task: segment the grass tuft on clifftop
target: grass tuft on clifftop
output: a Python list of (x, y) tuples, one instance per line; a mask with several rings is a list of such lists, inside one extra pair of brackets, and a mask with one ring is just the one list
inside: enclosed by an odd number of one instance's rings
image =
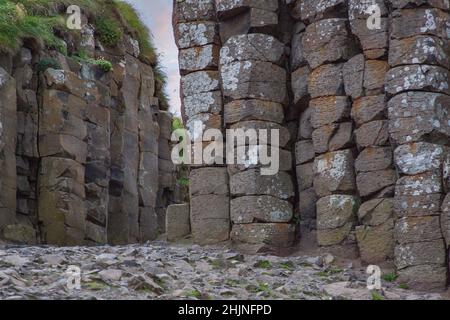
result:
[(113, 47), (120, 43), (124, 34), (129, 34), (139, 41), (141, 54), (140, 59), (153, 66), (155, 71), (156, 87), (161, 104), (167, 105), (167, 96), (164, 89), (167, 79), (158, 62), (157, 54), (152, 41), (151, 33), (142, 21), (133, 6), (121, 0), (0, 0), (0, 51), (13, 53), (21, 46), (24, 38), (34, 38), (47, 47), (67, 54), (67, 50), (63, 40), (57, 36), (58, 31), (73, 33), (75, 37), (77, 32), (66, 28), (66, 8), (71, 5), (78, 5), (81, 9), (83, 14), (96, 29), (96, 36), (104, 46)]

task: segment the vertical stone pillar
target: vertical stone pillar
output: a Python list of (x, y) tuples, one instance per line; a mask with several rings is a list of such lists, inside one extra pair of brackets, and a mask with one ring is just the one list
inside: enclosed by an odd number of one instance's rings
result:
[[(273, 146), (279, 154), (279, 171), (272, 175), (262, 175), (262, 166), (260, 157), (246, 164), (229, 164), (228, 169), (230, 176), (230, 213), (232, 224), (231, 239), (235, 245), (252, 251), (275, 250), (279, 253), (281, 249), (293, 246), (296, 236), (296, 226), (291, 223), (293, 219), (293, 207), (291, 201), (295, 194), (292, 177), (292, 156), (290, 150), (285, 150), (290, 140), (290, 132), (285, 126), (284, 107), (288, 102), (285, 45), (273, 36), (278, 35), (278, 1), (264, 1), (264, 5), (256, 3), (222, 0), (217, 2), (217, 10), (220, 23), (220, 32), (223, 45), (220, 55), (220, 71), (222, 91), (225, 102), (224, 111), (225, 124), (229, 130), (242, 130), (234, 137), (227, 134), (227, 147), (234, 146), (235, 152), (244, 150), (246, 159), (253, 160), (258, 149), (257, 143), (262, 141), (260, 136), (258, 140), (250, 136), (240, 137), (248, 130), (254, 130), (260, 135), (263, 130), (278, 130), (279, 138)], [(269, 137), (268, 142), (272, 143)]]
[(8, 225), (14, 224), (16, 220), (16, 191), (17, 187), (16, 164), (16, 155), (15, 157), (16, 145), (17, 106), (16, 91), (16, 82), (7, 71), (0, 67), (0, 168), (1, 172), (0, 185), (0, 229)]
[(138, 116), (141, 80), (141, 64), (135, 56), (127, 52), (122, 65), (118, 64), (114, 66), (116, 81), (120, 86), (118, 93), (118, 101), (111, 113), (112, 128), (111, 135), (111, 173), (109, 206), (108, 239), (111, 244), (122, 244), (138, 242), (139, 237), (139, 199), (137, 183), (138, 179), (139, 157), (139, 121)]
[(141, 102), (139, 108), (139, 148), (140, 154), (138, 183), (139, 195), (139, 224), (140, 236), (139, 240), (143, 242), (155, 239), (158, 233), (157, 204), (158, 189), (160, 180), (159, 162), (158, 155), (162, 157), (165, 153), (158, 142), (160, 135), (160, 128), (157, 122), (158, 118), (159, 101), (154, 96), (155, 87), (153, 70), (148, 66), (142, 64), (141, 89)]
[(347, 1), (325, 1), (319, 6), (316, 1), (306, 0), (299, 3), (294, 7), (299, 10), (302, 21), (307, 25), (302, 39), (303, 53), (311, 71), (308, 78), (308, 92), (311, 98), (309, 105), (310, 111), (310, 121), (313, 131), (311, 135), (311, 142), (307, 140), (298, 144), (298, 158), (306, 163), (314, 156), (313, 174), (314, 173), (313, 183), (316, 195), (318, 199), (316, 207), (317, 213), (317, 237), (318, 245), (329, 251), (348, 256), (357, 256), (356, 243), (354, 233), (354, 229), (357, 219), (356, 215), (360, 202), (357, 192), (354, 165), (356, 151), (354, 147), (353, 134), (353, 124), (351, 120), (351, 99), (345, 91), (343, 71), (345, 62), (357, 53), (357, 48), (348, 26)]
[[(181, 82), (182, 100), (182, 112), (186, 127), (189, 131), (191, 140), (196, 140), (207, 146), (209, 142), (200, 137), (195, 136), (193, 130), (196, 123), (202, 123), (203, 130), (214, 129), (222, 131), (223, 125), (223, 117), (222, 94), (220, 90), (218, 69), (220, 44), (214, 0), (186, 0), (182, 1), (174, 1), (174, 31), (179, 53), (180, 72), (182, 76)], [(192, 166), (189, 179), (191, 231), (195, 242), (201, 244), (209, 244), (228, 240), (230, 228), (228, 175), (225, 168), (216, 163)]]
[(166, 111), (160, 110), (155, 114), (158, 120), (160, 136), (157, 141), (158, 153), (158, 158), (159, 182), (157, 194), (157, 204), (156, 208), (157, 220), (157, 228), (159, 233), (165, 233), (166, 208), (170, 204), (172, 200), (171, 198), (174, 190), (175, 180), (175, 167), (171, 158), (171, 149), (170, 144), (172, 129), (172, 115)]
[(295, 20), (292, 30), (290, 62), (292, 101), (293, 108), (296, 112), (298, 129), (297, 134), (297, 140), (295, 144), (295, 158), (298, 198), (298, 211), (300, 222), (301, 243), (307, 245), (314, 245), (316, 242), (316, 207), (317, 197), (314, 189), (313, 182), (314, 173), (313, 172), (315, 153), (312, 140), (311, 111), (309, 104), (310, 97), (308, 91), (308, 80), (310, 72), (310, 68), (305, 58), (304, 51), (304, 47), (302, 41), (305, 35), (306, 26), (301, 20), (301, 14), (300, 10), (301, 0), (291, 2), (289, 9), (290, 16)]
[(85, 115), (85, 122), (87, 130), (87, 155), (85, 169), (85, 185), (86, 199), (85, 203), (86, 211), (86, 240), (87, 244), (104, 244), (108, 243), (107, 235), (108, 215), (109, 191), (111, 157), (110, 154), (111, 118), (110, 114), (111, 96), (111, 92), (110, 87), (113, 80), (111, 74), (107, 75), (97, 67), (88, 63), (82, 63), (81, 72), (82, 77), (93, 86), (97, 87), (99, 93), (97, 96), (89, 95), (86, 98), (87, 105)]
[(389, 55), (389, 64), (391, 68), (386, 77), (386, 91), (390, 94), (389, 109), (389, 126), (390, 138), (396, 145), (394, 156), (400, 177), (396, 185), (394, 206), (396, 215), (395, 230), (395, 262), (399, 276), (399, 281), (408, 283), (411, 288), (427, 289), (445, 288), (446, 282), (448, 249), (444, 240), (447, 235), (445, 224), (445, 217), (448, 207), (442, 200), (448, 189), (448, 156), (450, 89), (449, 54), (448, 50), (450, 29), (449, 3), (445, 1), (421, 2), (415, 7), (409, 7), (410, 3), (419, 3), (416, 1), (390, 1), (393, 7)]
[[(388, 10), (383, 1), (367, 1), (351, 0), (349, 4), (348, 13), (352, 33), (357, 37), (354, 41), (358, 42), (363, 52), (351, 58), (343, 67), (344, 81), (346, 94), (351, 97), (352, 103), (351, 116), (356, 129), (354, 133), (358, 152), (358, 156), (355, 161), (355, 167), (358, 192), (362, 202), (361, 206), (358, 212), (358, 225), (356, 229), (356, 237), (362, 262), (369, 264), (377, 264), (387, 261), (392, 261), (394, 248), (393, 231), (394, 227), (393, 208), (394, 187), (396, 180), (396, 173), (393, 163), (393, 150), (390, 144), (388, 131), (387, 108), (385, 89), (385, 75), (389, 68), (387, 60), (388, 36)], [(370, 30), (370, 16), (369, 7), (375, 4), (379, 6), (381, 15), (380, 25)]]
[(38, 223), (37, 216), (37, 176), (39, 160), (38, 149), (38, 117), (37, 82), (32, 80), (37, 77), (37, 73), (33, 71), (32, 66), (34, 59), (31, 49), (26, 48), (22, 48), (14, 60), (14, 78), (16, 79), (17, 99), (17, 146), (16, 150), (17, 186), (17, 214), (16, 218), (18, 223), (29, 228), (34, 237), (34, 242), (36, 242), (36, 232)]
[(42, 236), (44, 243), (59, 245), (79, 245), (84, 243), (86, 219), (85, 197), (85, 166), (87, 154), (87, 145), (85, 141), (88, 133), (84, 119), (87, 104), (84, 98), (87, 91), (93, 96), (99, 95), (95, 88), (89, 89), (90, 85), (68, 70), (57, 70), (49, 68), (45, 71), (39, 83), (42, 89), (39, 119), (39, 152), (41, 159), (39, 171), (39, 196), (38, 205)]

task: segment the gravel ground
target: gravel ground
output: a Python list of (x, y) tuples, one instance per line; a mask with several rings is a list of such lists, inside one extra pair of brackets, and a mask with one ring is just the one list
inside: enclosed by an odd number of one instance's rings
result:
[[(383, 281), (383, 289), (378, 291), (369, 291), (366, 286), (367, 275), (361, 270), (355, 270), (350, 263), (344, 268), (337, 266), (332, 255), (284, 257), (242, 255), (224, 246), (208, 247), (201, 247), (194, 245), (170, 245), (164, 242), (156, 242), (143, 245), (133, 245), (113, 247), (30, 247), (4, 246), (0, 247), (0, 299), (200, 299), (297, 299), (306, 300), (361, 299), (373, 300), (384, 299), (444, 299), (445, 295), (429, 293), (419, 293), (399, 288), (399, 283)], [(81, 271), (80, 289), (77, 288), (77, 271)]]

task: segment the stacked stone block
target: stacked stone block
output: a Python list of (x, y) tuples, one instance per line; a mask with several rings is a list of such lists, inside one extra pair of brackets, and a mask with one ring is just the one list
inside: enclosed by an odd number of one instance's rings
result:
[[(304, 239), (317, 233), (317, 243), (326, 250), (355, 257), (358, 253), (364, 263), (383, 265), (394, 258), (401, 280), (416, 285), (438, 287), (446, 276), (445, 265), (450, 224), (448, 198), (448, 180), (449, 90), (448, 2), (444, 1), (320, 0), (255, 1), (250, 0), (234, 1), (216, 0), (217, 17), (212, 18), (213, 5), (204, 0), (186, 10), (188, 1), (177, 1), (178, 7), (183, 3), (185, 12), (174, 16), (177, 27), (185, 17), (198, 16), (210, 22), (209, 40), (192, 46), (215, 46), (182, 52), (181, 74), (196, 79), (202, 86), (186, 85), (193, 82), (182, 80), (184, 93), (217, 91), (223, 100), (223, 118), (225, 127), (230, 129), (261, 128), (278, 128), (282, 133), (279, 140), (281, 170), (278, 176), (266, 177), (259, 175), (261, 164), (228, 165), (230, 184), (230, 216), (233, 226), (231, 236), (235, 243), (250, 243), (257, 247), (262, 243), (289, 243), (289, 232), (281, 232), (275, 238), (273, 229), (263, 226), (288, 225), (289, 200), (299, 198), (298, 210)], [(298, 187), (294, 190), (283, 183), (290, 179), (290, 162), (296, 166)], [(194, 114), (195, 99), (185, 99), (183, 109), (189, 120)], [(254, 154), (251, 138), (237, 147)], [(217, 52), (217, 44), (221, 47), (219, 60), (214, 56), (200, 60), (205, 52)], [(209, 81), (218, 64), (220, 73), (220, 82)], [(194, 76), (196, 68), (209, 71), (208, 75)], [(202, 115), (209, 126), (220, 123)], [(194, 32), (184, 26), (184, 34), (191, 38)], [(277, 207), (280, 214), (274, 216), (268, 206)], [(297, 137), (294, 150), (289, 134)], [(298, 121), (298, 130), (292, 128), (292, 121)], [(183, 39), (182, 30), (177, 28), (178, 38)], [(217, 22), (221, 43), (217, 42)], [(378, 11), (369, 11), (375, 4)], [(292, 91), (283, 91), (286, 85)]]
[[(155, 79), (152, 66), (141, 61), (139, 43), (126, 34), (117, 48), (104, 48), (96, 43), (93, 32), (82, 33), (80, 43), (72, 42), (70, 50), (83, 48), (93, 57), (103, 57), (112, 63), (113, 70), (108, 72), (86, 60), (65, 56), (58, 52), (37, 47), (24, 45), (15, 55), (5, 55), (0, 62), (8, 71), (1, 68), (0, 95), (1, 160), (0, 165), (5, 172), (0, 179), (2, 192), (0, 222), (0, 236), (15, 243), (68, 245), (121, 244), (141, 242), (155, 239), (157, 234), (156, 206), (168, 205), (172, 198), (168, 195), (166, 203), (155, 203), (159, 192), (163, 187), (172, 190), (174, 181), (164, 177), (173, 175), (173, 166), (167, 166), (159, 170), (161, 159), (170, 159), (170, 149), (169, 145), (172, 117), (169, 113), (159, 110), (158, 100), (155, 96)], [(166, 145), (159, 153), (160, 121)], [(54, 68), (45, 66), (51, 62)], [(165, 115), (157, 117), (160, 112)]]
[[(174, 1), (174, 31), (177, 45), (179, 49), (179, 62), (181, 75), (182, 111), (184, 121), (192, 142), (204, 147), (212, 142), (194, 132), (196, 122), (201, 124), (202, 130), (215, 129), (222, 133), (223, 123), (223, 106), (219, 80), (219, 61), (220, 41), (218, 24), (216, 18), (216, 6), (214, 0), (186, 0), (182, 1)], [(193, 238), (196, 243), (203, 244), (209, 244), (229, 240), (230, 221), (229, 214), (229, 183), (223, 157), (214, 163), (196, 163), (191, 170), (189, 180), (190, 206), (190, 221)], [(192, 155), (192, 160), (199, 159)]]
[(17, 211), (16, 219), (18, 223), (29, 230), (29, 234), (33, 236), (25, 242), (32, 243), (36, 242), (36, 234), (35, 230), (38, 224), (37, 215), (37, 175), (39, 160), (37, 139), (38, 123), (38, 104), (36, 92), (37, 88), (36, 76), (32, 69), (31, 65), (35, 59), (31, 50), (23, 47), (15, 60), (16, 67), (13, 76), (16, 80), (17, 102), (17, 145), (16, 149), (17, 195), (16, 203)]
[[(290, 133), (285, 125), (284, 108), (288, 102), (285, 45), (275, 37), (279, 32), (278, 22), (279, 10), (278, 1), (217, 1), (217, 10), (220, 23), (220, 33), (223, 44), (220, 54), (220, 72), (223, 96), (225, 101), (224, 109), (225, 125), (232, 130), (240, 130), (254, 129), (279, 130), (279, 139), (273, 146), (279, 154), (280, 171), (273, 175), (262, 175), (260, 160), (238, 165), (229, 164), (231, 202), (230, 203), (230, 215), (232, 223), (231, 239), (235, 245), (254, 251), (270, 250), (291, 247), (296, 239), (296, 225), (291, 223), (293, 218), (293, 207), (291, 201), (295, 195), (292, 177), (292, 154), (287, 148), (290, 141)], [(227, 140), (227, 146), (233, 146), (235, 152), (242, 151), (247, 159), (251, 159), (262, 140), (252, 138), (242, 141), (238, 138), (234, 141)]]
[[(393, 210), (393, 198), (396, 173), (393, 162), (393, 150), (389, 141), (386, 98), (384, 85), (386, 72), (389, 68), (387, 60), (388, 36), (388, 10), (383, 1), (350, 1), (348, 11), (351, 29), (362, 49), (362, 53), (356, 55), (344, 65), (344, 81), (346, 93), (352, 100), (352, 119), (356, 128), (355, 137), (358, 153), (355, 163), (356, 179), (358, 192), (362, 200), (362, 204), (358, 212), (358, 225), (356, 229), (356, 236), (362, 261), (368, 264), (375, 264), (393, 260), (393, 231), (394, 227)], [(368, 28), (368, 22), (372, 13), (369, 9), (374, 4), (378, 5), (381, 14), (380, 25), (373, 29)]]
[(391, 140), (395, 143), (394, 159), (400, 177), (396, 184), (394, 206), (396, 216), (395, 227), (395, 261), (400, 281), (407, 283), (412, 287), (427, 289), (444, 288), (446, 283), (448, 249), (445, 239), (449, 239), (445, 216), (448, 211), (448, 205), (442, 201), (448, 189), (448, 146), (449, 128), (448, 115), (450, 87), (449, 56), (449, 1), (390, 1), (393, 8), (389, 54), (390, 69), (386, 77), (386, 90), (391, 96), (389, 103), (389, 131)]
[(15, 223), (16, 209), (16, 194), (17, 182), (15, 149), (16, 151), (16, 124), (17, 114), (16, 82), (14, 78), (10, 75), (8, 71), (0, 67), (0, 168), (2, 171), (2, 177), (0, 180), (0, 228), (2, 228)]
[[(166, 232), (165, 228), (166, 214), (166, 208), (171, 203), (174, 190), (175, 180), (174, 174), (175, 172), (175, 168), (171, 158), (171, 149), (172, 117), (168, 111), (159, 110), (156, 114), (159, 126), (159, 140), (154, 141), (157, 150), (158, 162), (159, 176), (153, 179), (149, 176), (147, 180), (142, 182), (142, 188), (149, 188), (157, 190), (156, 199), (152, 199), (152, 202), (156, 200), (157, 233), (162, 233)], [(152, 183), (156, 182), (159, 178), (159, 184), (152, 187)]]
[(300, 142), (297, 146), (298, 159), (308, 161), (314, 158), (313, 169), (313, 186), (318, 200), (316, 206), (317, 222), (317, 241), (319, 246), (324, 247), (329, 251), (340, 250), (347, 247), (344, 253), (350, 256), (355, 254), (354, 226), (356, 222), (356, 213), (359, 206), (354, 168), (355, 154), (353, 136), (353, 124), (351, 120), (351, 101), (349, 95), (345, 92), (344, 79), (344, 62), (353, 57), (357, 50), (348, 26), (348, 21), (342, 13), (347, 9), (345, 1), (325, 1), (319, 6), (313, 1), (302, 1), (294, 5), (306, 27), (302, 40), (303, 53), (310, 69), (307, 88), (310, 96), (309, 109), (306, 114), (312, 127), (311, 140), (306, 142)]
[[(39, 153), (41, 157), (39, 172), (39, 217), (41, 225), (41, 236), (44, 242), (61, 245), (69, 245), (84, 244), (86, 224), (86, 209), (84, 205), (86, 197), (85, 188), (85, 167), (87, 155), (87, 127), (84, 120), (87, 104), (84, 98), (89, 82), (81, 79), (73, 72), (66, 70), (56, 70), (51, 68), (46, 70), (41, 79), (42, 92), (39, 119)], [(94, 96), (99, 92), (92, 92)]]
[(305, 25), (301, 20), (301, 16), (299, 8), (300, 2), (293, 2), (289, 12), (294, 20), (291, 43), (290, 64), (291, 80), (292, 102), (296, 117), (298, 127), (297, 134), (297, 141), (295, 147), (295, 160), (298, 188), (298, 211), (302, 238), (305, 239), (309, 236), (314, 237), (313, 242), (315, 241), (314, 231), (316, 228), (316, 205), (317, 199), (313, 184), (313, 170), (315, 153), (312, 141), (311, 110), (309, 106), (308, 80), (310, 69), (304, 54), (305, 49), (302, 42), (305, 35)]

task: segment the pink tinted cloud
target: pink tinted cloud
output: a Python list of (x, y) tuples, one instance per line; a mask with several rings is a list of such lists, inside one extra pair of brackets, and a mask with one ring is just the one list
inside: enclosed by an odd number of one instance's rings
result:
[(164, 70), (167, 74), (168, 78), (168, 82), (166, 90), (170, 99), (170, 111), (179, 115), (181, 106), (179, 91), (179, 83), (180, 79), (178, 67), (178, 51), (174, 40), (172, 26), (172, 0), (125, 0), (136, 8), (142, 19), (149, 28), (153, 35), (153, 40), (158, 52), (160, 55), (160, 61)]

